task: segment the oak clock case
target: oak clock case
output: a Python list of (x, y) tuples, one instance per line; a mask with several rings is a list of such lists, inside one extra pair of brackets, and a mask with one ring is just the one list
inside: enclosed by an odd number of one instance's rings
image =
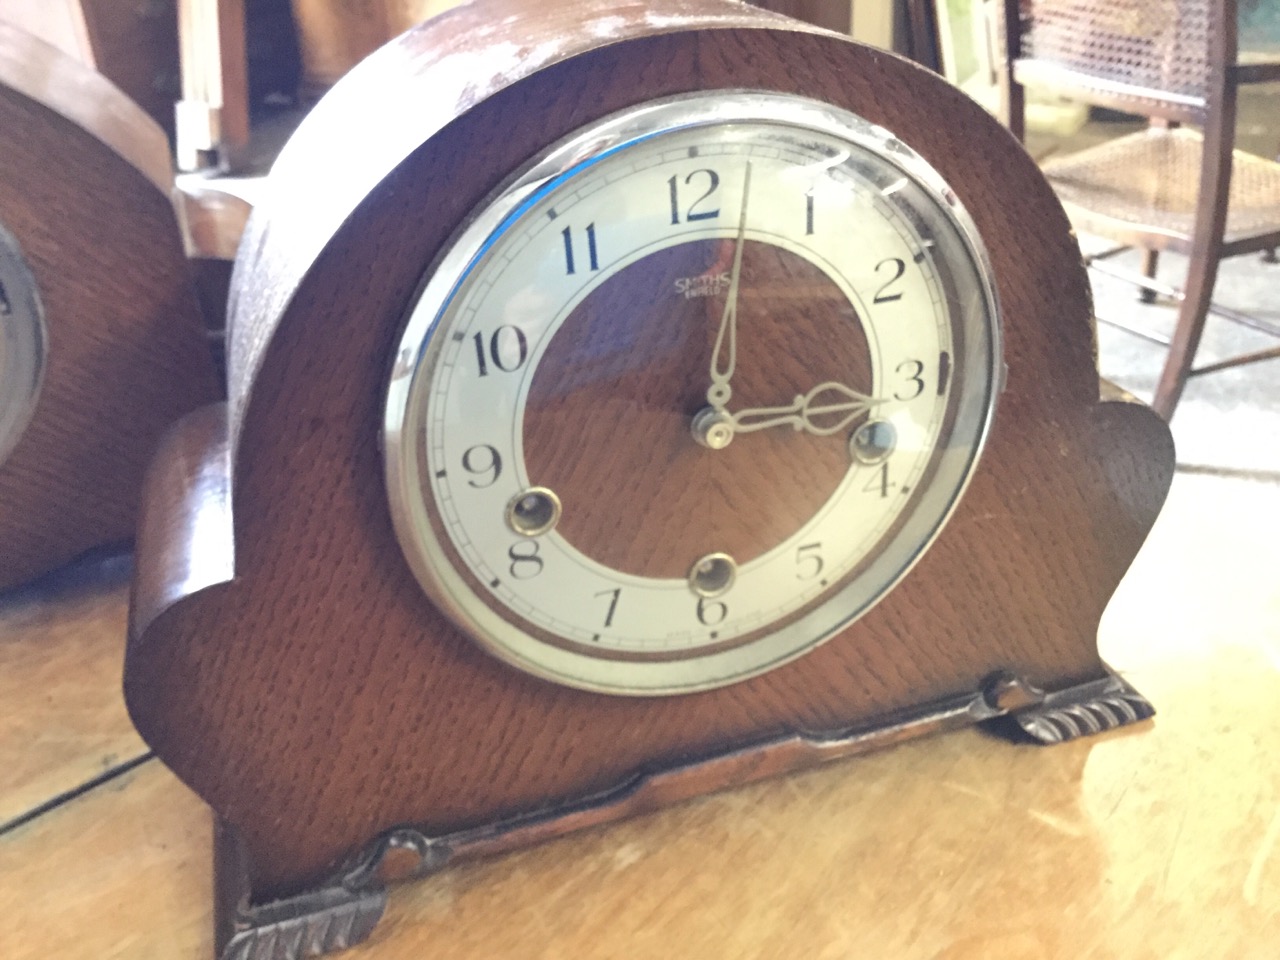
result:
[(17, 586), (98, 546), (131, 540), (146, 466), (163, 431), (178, 417), (216, 398), (218, 390), (169, 192), (172, 187), (167, 140), (158, 126), (102, 76), (22, 31), (0, 23), (0, 230), (0, 591)]
[(979, 239), (947, 185), (909, 148), (849, 112), (789, 94), (718, 92), (651, 103), (575, 133), (488, 202), (428, 274), (401, 341), (389, 390), (386, 430), (388, 492), (399, 541), (429, 597), (469, 636), (515, 666), (556, 682), (607, 694), (670, 694), (717, 687), (771, 669), (830, 637), (891, 589), (942, 526), (976, 461), (995, 397), (998, 316)]
[[(1150, 707), (1098, 659), (1096, 624), (1162, 505), (1174, 462), (1167, 426), (1147, 408), (1099, 385), (1086, 277), (1067, 220), (1033, 162), (990, 116), (943, 81), (900, 59), (768, 12), (731, 2), (539, 5), (479, 0), (419, 26), (362, 63), (320, 102), (278, 159), (267, 199), (254, 210), (237, 263), (229, 315), (229, 402), (192, 413), (170, 433), (150, 470), (141, 522), (124, 689), (133, 720), (158, 756), (210, 805), (218, 820), (220, 939), (231, 957), (267, 950), (284, 932), (332, 948), (366, 935), (382, 909), (385, 882), (886, 743), (1007, 714), (1039, 741), (1063, 739), (1150, 716)], [(565, 589), (522, 595), (506, 580), (534, 544), (546, 568), (577, 566)], [(821, 234), (847, 200), (866, 258), (848, 262)], [(847, 545), (821, 524), (861, 497), (875, 503)], [(804, 593), (777, 572), (785, 558), (796, 575), (822, 564), (830, 582)], [(588, 148), (618, 123), (628, 132), (652, 116), (660, 133)], [(599, 626), (552, 606), (575, 590)], [(773, 600), (751, 580), (759, 569), (789, 589)], [(759, 599), (754, 620), (734, 621), (735, 603)]]

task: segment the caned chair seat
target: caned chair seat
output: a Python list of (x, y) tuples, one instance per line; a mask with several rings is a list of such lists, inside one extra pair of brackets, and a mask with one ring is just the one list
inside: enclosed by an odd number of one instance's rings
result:
[[(1169, 238), (1164, 248), (1190, 253), (1198, 200), (1204, 140), (1198, 131), (1182, 127), (1171, 129), (1151, 128), (1072, 154), (1051, 158), (1041, 166), (1079, 231), (1110, 236), (1128, 227), (1137, 232), (1156, 234)], [(1232, 155), (1232, 171), (1224, 241), (1226, 246), (1280, 232), (1280, 164), (1236, 149)]]
[[(1239, 84), (1280, 81), (1280, 59), (1271, 56), (1239, 58), (1238, 31), (1239, 0), (1003, 0), (999, 28), (1003, 57), (999, 72), (1002, 116), (1020, 139), (1025, 131), (1025, 83), (1033, 81), (1071, 99), (1150, 118), (1150, 129), (1044, 163), (1043, 169), (1078, 230), (1143, 250), (1142, 272), (1133, 276), (1148, 303), (1158, 293), (1170, 294), (1179, 311), (1171, 339), (1141, 332), (1170, 348), (1151, 403), (1165, 418), (1171, 417), (1189, 377), (1254, 362), (1280, 359), (1280, 345), (1199, 366), (1193, 364), (1209, 312), (1280, 337), (1280, 328), (1266, 318), (1249, 317), (1212, 301), (1220, 259), (1280, 246), (1280, 164), (1233, 149)], [(1157, 255), (1171, 249), (1188, 255), (1187, 279), (1180, 289), (1156, 280)], [(1102, 270), (1098, 255), (1088, 261)]]

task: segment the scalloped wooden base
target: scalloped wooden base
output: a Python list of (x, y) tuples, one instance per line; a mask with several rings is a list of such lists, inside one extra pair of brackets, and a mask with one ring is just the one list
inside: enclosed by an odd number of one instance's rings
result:
[(909, 738), (1009, 717), (1038, 744), (1055, 744), (1115, 729), (1153, 717), (1154, 708), (1122, 678), (1109, 672), (1103, 678), (1047, 695), (1010, 675), (998, 674), (972, 695), (886, 720), (868, 729), (821, 736), (796, 736), (720, 754), (702, 761), (645, 776), (610, 793), (570, 806), (442, 837), (428, 837), (411, 828), (395, 829), (369, 841), (348, 869), (316, 888), (273, 903), (253, 905), (243, 844), (234, 827), (219, 819), (215, 827), (215, 956), (220, 960), (293, 960), (340, 951), (359, 944), (371, 935), (386, 908), (388, 883), (427, 876), (463, 860), (499, 854), (627, 817), (732, 785), (739, 785), (882, 748)]

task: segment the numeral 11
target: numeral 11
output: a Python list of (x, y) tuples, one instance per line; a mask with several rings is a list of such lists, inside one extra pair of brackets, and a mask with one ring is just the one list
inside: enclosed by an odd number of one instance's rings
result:
[[(562, 231), (566, 264), (566, 273), (571, 276), (576, 272), (575, 267), (574, 246), (571, 228), (566, 226)], [(586, 227), (589, 267), (593, 271), (599, 269), (596, 238), (593, 222)]]

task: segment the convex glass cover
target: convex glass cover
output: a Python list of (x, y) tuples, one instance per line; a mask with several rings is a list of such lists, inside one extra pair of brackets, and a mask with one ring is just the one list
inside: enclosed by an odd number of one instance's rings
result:
[(654, 102), (585, 128), (535, 161), (481, 208), (429, 271), (408, 317), (389, 386), (385, 427), (387, 482), (396, 533), (409, 563), (430, 598), (478, 643), (521, 669), (560, 683), (614, 694), (670, 694), (712, 688), (758, 674), (806, 652), (862, 615), (903, 577), (943, 526), (975, 466), (992, 412), (1000, 357), (998, 310), (981, 242), (958, 201), (932, 168), (891, 134), (831, 105), (773, 92), (719, 92)]

